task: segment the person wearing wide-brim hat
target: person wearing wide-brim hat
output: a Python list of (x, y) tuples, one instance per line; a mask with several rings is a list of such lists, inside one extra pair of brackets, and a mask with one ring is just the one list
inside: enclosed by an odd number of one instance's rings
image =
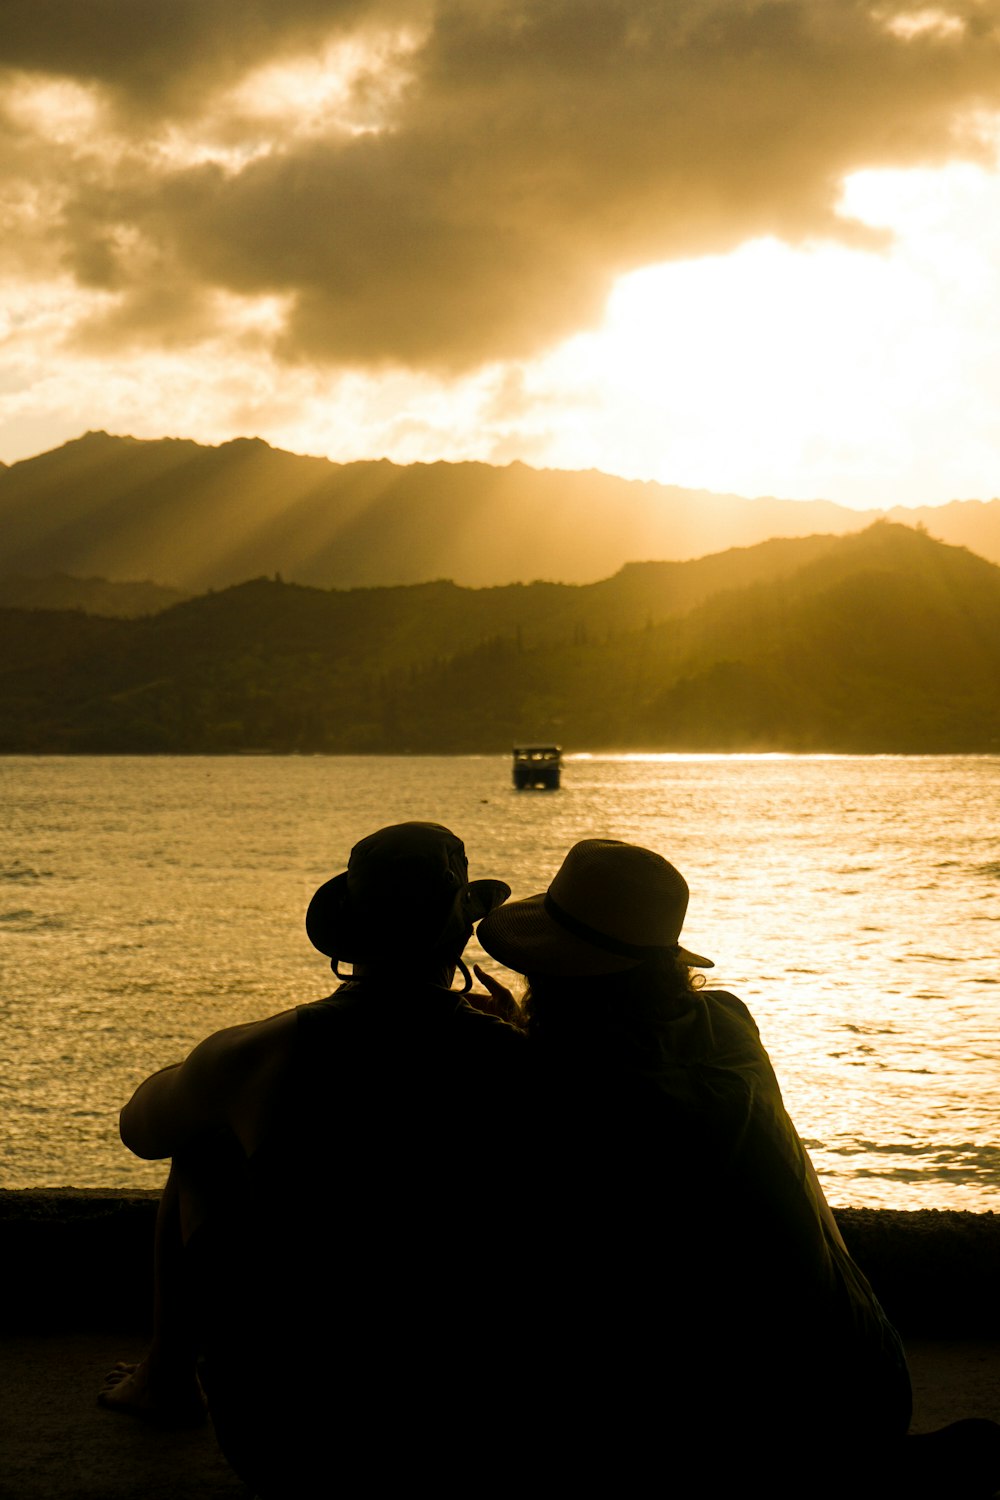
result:
[[(571, 847), (546, 891), (501, 905), (479, 925), (477, 937), (486, 954), (526, 977), (525, 1024), (548, 1081), (565, 1148), (551, 1169), (553, 1209), (537, 1238), (550, 1241), (552, 1263), (568, 1269), (549, 1289), (565, 1350), (567, 1448), (579, 1426), (602, 1446), (607, 1479), (628, 1488), (667, 1454), (687, 1493), (721, 1494), (757, 1473), (771, 1495), (813, 1495), (817, 1477), (796, 1468), (796, 1434), (818, 1427), (836, 1434), (836, 1461), (854, 1462), (902, 1443), (910, 1418), (910, 1383), (899, 1338), (846, 1249), (806, 1151), (790, 1118), (754, 1019), (736, 995), (706, 988), (698, 971), (714, 965), (680, 941), (690, 898), (682, 873), (655, 851), (613, 839), (591, 837)], [(579, 1307), (587, 1306), (586, 1335), (580, 1334)], [(499, 980), (479, 969), (482, 980), (499, 992)]]
[[(503, 1281), (477, 1302), (483, 1267), (492, 1255), (509, 1264), (519, 1238), (518, 1130), (525, 1113), (528, 1044), (521, 1032), (471, 1004), (451, 985), (474, 924), (510, 893), (500, 880), (470, 879), (463, 841), (440, 823), (408, 822), (381, 829), (356, 843), (344, 871), (321, 885), (308, 905), (308, 938), (348, 978), (332, 995), (208, 1037), (184, 1061), (145, 1080), (121, 1113), (121, 1139), (140, 1158), (173, 1158), (158, 1220), (160, 1319), (146, 1360), (113, 1372), (101, 1399), (111, 1409), (158, 1420), (194, 1420), (205, 1414), (194, 1361), (197, 1351), (216, 1435), (233, 1468), (260, 1497), (312, 1495), (320, 1486), (402, 1491), (427, 1474), (448, 1494), (464, 1493), (473, 1450), (490, 1441), (482, 1426), (506, 1392), (506, 1369), (498, 1352), (518, 1331), (513, 1282)], [(452, 1426), (446, 1443), (440, 1433), (442, 1411)], [(185, 1302), (186, 1320), (166, 1316)]]
[(616, 840), (590, 839), (579, 842), (569, 851), (546, 892), (503, 905), (479, 930), (479, 941), (486, 951), (509, 967), (523, 973), (572, 977), (602, 976), (621, 973), (645, 963), (667, 962), (700, 968), (713, 968), (712, 961), (681, 947), (678, 941), (690, 898), (687, 883), (677, 869), (656, 852)]

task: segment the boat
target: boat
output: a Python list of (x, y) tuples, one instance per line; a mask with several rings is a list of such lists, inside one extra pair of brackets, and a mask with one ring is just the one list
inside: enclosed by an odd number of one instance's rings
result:
[(513, 746), (512, 776), (514, 787), (519, 790), (555, 790), (560, 788), (562, 763), (561, 746), (549, 744)]

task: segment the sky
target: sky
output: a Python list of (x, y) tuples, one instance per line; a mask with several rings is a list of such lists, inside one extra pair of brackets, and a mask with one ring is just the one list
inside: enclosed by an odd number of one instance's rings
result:
[(589, 469), (736, 494), (831, 499), (856, 507), (933, 504), (1000, 493), (1000, 0), (949, 0), (933, 5), (828, 0), (0, 0), (0, 460), (11, 464), (95, 429), (147, 438), (179, 435), (212, 445), (242, 435), (329, 459), (466, 460)]

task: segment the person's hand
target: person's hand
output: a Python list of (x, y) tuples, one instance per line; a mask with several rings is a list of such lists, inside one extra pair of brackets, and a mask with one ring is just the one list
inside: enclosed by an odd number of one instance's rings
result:
[(478, 964), (473, 964), (473, 972), (486, 991), (485, 996), (475, 992), (468, 997), (478, 1009), (508, 1022), (516, 1021), (520, 1015), (520, 1008), (514, 996), (510, 990)]

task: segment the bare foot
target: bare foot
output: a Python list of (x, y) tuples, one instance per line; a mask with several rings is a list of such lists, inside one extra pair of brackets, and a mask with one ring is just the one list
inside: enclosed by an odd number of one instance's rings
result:
[(100, 1406), (164, 1426), (183, 1427), (202, 1425), (207, 1417), (207, 1405), (196, 1373), (192, 1370), (189, 1376), (166, 1379), (154, 1371), (148, 1358), (137, 1364), (119, 1362), (107, 1375), (97, 1399)]

